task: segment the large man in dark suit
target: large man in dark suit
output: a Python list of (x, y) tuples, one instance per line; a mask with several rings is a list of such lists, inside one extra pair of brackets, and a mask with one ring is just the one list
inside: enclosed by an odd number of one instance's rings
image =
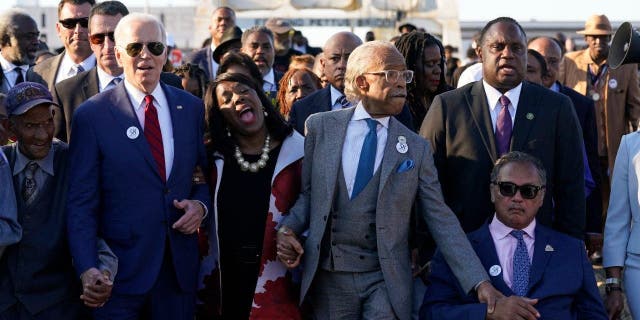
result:
[[(412, 225), (410, 221), (414, 200), (420, 203), (419, 217), (424, 218), (436, 241), (442, 249), (466, 292), (471, 293), (475, 287), (481, 299), (493, 299), (495, 291), (486, 281), (487, 277), (465, 238), (457, 220), (442, 199), (429, 144), (390, 116), (402, 111), (406, 95), (406, 83), (412, 80), (412, 73), (406, 69), (404, 58), (391, 43), (372, 40), (355, 49), (349, 59), (345, 79), (347, 95), (350, 101), (358, 101), (357, 107), (312, 115), (307, 122), (307, 133), (302, 175), (303, 192), (290, 212), (282, 221), (278, 233), (278, 257), (290, 267), (295, 267), (302, 257), (303, 274), (302, 278), (301, 301), (307, 301), (312, 309), (312, 315), (319, 319), (410, 319), (412, 283), (409, 240)], [(303, 251), (298, 238), (305, 230), (309, 230)]]
[[(125, 5), (118, 1), (106, 1), (98, 4), (92, 8), (89, 17), (89, 37), (91, 44), (91, 48), (96, 58), (96, 67), (65, 80), (56, 84), (53, 94), (59, 105), (61, 113), (56, 118), (56, 126), (57, 138), (67, 142), (71, 134), (71, 127), (73, 114), (77, 107), (91, 97), (101, 92), (114, 88), (124, 77), (122, 67), (118, 65), (115, 56), (115, 43), (113, 37), (113, 32), (120, 19), (130, 13)], [(180, 78), (172, 73), (161, 73), (161, 81), (172, 86), (182, 89)]]
[[(323, 48), (323, 56), (320, 60), (323, 70), (329, 84), (326, 88), (321, 89), (298, 101), (293, 105), (289, 115), (289, 123), (300, 133), (304, 135), (305, 122), (310, 115), (317, 113), (341, 109), (352, 105), (346, 99), (344, 93), (344, 79), (347, 66), (347, 61), (352, 51), (362, 43), (361, 38), (350, 32), (339, 32), (330, 37), (326, 42)], [(408, 107), (404, 107), (401, 113), (394, 116), (404, 125), (413, 130), (411, 115)]]
[(185, 59), (185, 63), (189, 63), (197, 65), (202, 69), (210, 80), (214, 80), (217, 73), (218, 64), (213, 57), (213, 52), (215, 51), (216, 47), (220, 45), (223, 37), (227, 30), (232, 30), (236, 24), (235, 12), (230, 7), (218, 7), (212, 14), (209, 26), (209, 30), (211, 37), (211, 45), (197, 51)]
[(193, 319), (198, 269), (198, 248), (196, 231), (203, 219), (209, 199), (207, 184), (194, 184), (191, 179), (196, 166), (206, 167), (206, 158), (203, 141), (203, 103), (198, 98), (160, 82), (160, 74), (167, 57), (165, 31), (161, 23), (151, 15), (134, 13), (122, 18), (115, 30), (116, 58), (124, 68), (125, 79), (113, 89), (96, 95), (80, 106), (75, 113), (70, 148), (70, 184), (67, 204), (69, 240), (75, 267), (85, 285), (96, 281), (96, 236), (102, 236), (120, 260), (121, 266), (114, 282), (113, 296), (105, 305), (94, 312), (96, 319), (136, 319), (146, 315), (153, 319)]
[(507, 298), (498, 301), (493, 314), (487, 313), (486, 306), (462, 290), (441, 254), (436, 254), (431, 264), (430, 285), (425, 296), (420, 319), (446, 320), (451, 319), (495, 319), (519, 319), (608, 319), (596, 283), (592, 267), (587, 258), (583, 242), (538, 224), (536, 215), (544, 200), (546, 175), (541, 163), (531, 156), (521, 152), (512, 152), (500, 158), (492, 172), (491, 199), (495, 205), (496, 211), (492, 221), (469, 235), (470, 242), (491, 277), (491, 281)]
[(483, 28), (478, 54), (483, 64), (483, 80), (440, 95), (435, 98), (421, 128), (421, 135), (431, 141), (434, 151), (434, 159), (440, 179), (445, 200), (461, 221), (464, 230), (468, 232), (475, 230), (485, 223), (494, 211), (486, 186), (490, 183), (489, 176), (494, 160), (502, 154), (512, 150), (524, 151), (540, 158), (548, 173), (547, 196), (537, 218), (543, 224), (581, 239), (584, 235), (585, 212), (582, 140), (579, 124), (569, 98), (523, 80), (526, 67), (526, 35), (521, 26), (511, 18), (502, 17), (491, 21)]

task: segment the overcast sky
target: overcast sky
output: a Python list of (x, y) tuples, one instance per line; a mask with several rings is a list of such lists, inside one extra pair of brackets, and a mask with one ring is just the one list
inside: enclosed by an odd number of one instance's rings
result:
[[(596, 13), (605, 13), (611, 20), (620, 21), (640, 21), (640, 2), (636, 0), (458, 0), (459, 6), (459, 16), (461, 21), (485, 21), (500, 16), (510, 16), (520, 21), (534, 20), (543, 21), (583, 21), (590, 15)], [(121, 0), (128, 6), (143, 6), (146, 2), (158, 6), (176, 6), (193, 4), (199, 2), (196, 0)], [(37, 0), (0, 0), (0, 10), (8, 8), (17, 3), (37, 3)], [(40, 5), (56, 6), (59, 0), (39, 0)], [(214, 4), (219, 1), (213, 0)]]

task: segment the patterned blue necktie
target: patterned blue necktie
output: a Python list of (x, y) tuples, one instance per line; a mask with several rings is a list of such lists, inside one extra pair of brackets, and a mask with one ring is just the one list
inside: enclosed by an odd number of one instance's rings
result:
[(517, 244), (515, 252), (514, 251), (513, 262), (512, 289), (515, 294), (519, 296), (525, 296), (528, 290), (528, 286), (530, 269), (530, 262), (527, 248), (523, 238), (524, 231), (520, 230), (514, 230), (509, 233), (517, 239)]
[(347, 108), (351, 106), (350, 102), (347, 100), (345, 95), (342, 95), (337, 101), (341, 106), (343, 108)]
[(351, 199), (355, 198), (365, 187), (373, 175), (374, 168), (377, 149), (377, 126), (378, 122), (375, 120), (370, 118), (366, 119), (369, 130), (364, 140), (360, 155), (354, 184)]

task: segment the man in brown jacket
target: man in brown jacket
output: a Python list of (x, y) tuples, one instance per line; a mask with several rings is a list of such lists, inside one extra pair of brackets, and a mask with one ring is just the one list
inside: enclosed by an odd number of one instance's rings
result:
[(560, 68), (558, 81), (595, 101), (598, 142), (598, 152), (602, 169), (603, 219), (606, 214), (610, 189), (610, 174), (613, 170), (613, 165), (622, 135), (636, 129), (640, 115), (640, 90), (637, 73), (637, 64), (624, 65), (614, 70), (609, 67), (607, 60), (612, 32), (611, 24), (605, 15), (593, 15), (585, 22), (585, 29), (576, 33), (585, 35), (585, 41), (588, 45), (587, 49), (567, 53)]

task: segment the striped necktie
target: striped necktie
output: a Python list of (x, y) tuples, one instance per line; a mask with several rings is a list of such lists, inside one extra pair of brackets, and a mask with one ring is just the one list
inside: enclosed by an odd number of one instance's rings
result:
[(153, 103), (153, 96), (147, 95), (145, 98), (146, 105), (145, 106), (145, 119), (144, 134), (146, 139), (149, 144), (152, 154), (156, 162), (158, 171), (163, 181), (166, 182), (166, 174), (164, 152), (161, 129), (159, 123), (157, 110)]

